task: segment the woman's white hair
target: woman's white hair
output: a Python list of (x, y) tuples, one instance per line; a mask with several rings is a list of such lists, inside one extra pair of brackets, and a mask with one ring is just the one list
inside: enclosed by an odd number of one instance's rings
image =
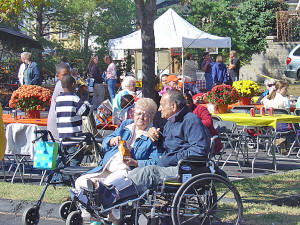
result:
[(265, 86), (267, 86), (269, 84), (276, 84), (276, 81), (273, 79), (266, 79), (264, 82)]
[(152, 114), (153, 116), (157, 111), (157, 106), (156, 104), (152, 99), (148, 98), (140, 98), (135, 104), (135, 108), (138, 108), (148, 112)]
[(125, 78), (123, 80), (121, 85), (123, 90), (128, 88), (129, 87), (131, 82), (134, 82), (135, 84), (136, 80), (134, 77), (130, 76), (125, 76)]

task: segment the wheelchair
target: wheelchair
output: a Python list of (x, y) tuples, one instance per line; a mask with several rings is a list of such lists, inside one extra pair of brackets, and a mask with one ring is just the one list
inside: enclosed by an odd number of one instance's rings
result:
[[(97, 218), (108, 224), (111, 224), (104, 219), (112, 209), (120, 209), (121, 215), (119, 224), (135, 225), (142, 224), (172, 224), (177, 225), (186, 224), (190, 225), (209, 224), (241, 224), (243, 211), (243, 207), (240, 195), (237, 190), (227, 177), (216, 174), (217, 168), (212, 160), (212, 156), (206, 157), (190, 157), (181, 160), (178, 164), (178, 176), (164, 179), (161, 184), (151, 188), (139, 195), (130, 196), (124, 199), (119, 199), (113, 206), (106, 208), (100, 205), (95, 204), (95, 199), (91, 199), (87, 193), (85, 201), (71, 193), (71, 203), (66, 202), (62, 205), (68, 205), (67, 214), (66, 225), (78, 225), (83, 224), (83, 219), (81, 216), (81, 207), (90, 213), (92, 217)], [(216, 137), (212, 137), (211, 152), (214, 147), (214, 142)]]
[[(69, 161), (64, 155), (61, 146), (58, 149), (58, 154), (61, 158), (62, 166), (58, 166), (55, 170), (50, 170), (46, 179), (46, 183), (39, 198), (36, 203), (32, 206), (24, 210), (22, 217), (22, 225), (34, 225), (38, 224), (40, 217), (39, 210), (43, 199), (47, 189), (51, 185), (67, 185), (75, 188), (75, 180), (82, 174), (92, 169), (91, 167), (69, 166)], [(76, 142), (79, 150), (77, 151), (81, 151), (83, 147), (87, 145), (89, 146), (93, 145), (95, 149), (99, 154), (100, 158), (104, 155), (99, 147), (98, 143), (102, 143), (103, 138), (95, 138), (92, 134), (88, 133), (79, 133), (74, 137), (70, 138), (66, 138), (62, 141), (69, 141)], [(62, 219), (66, 220), (70, 209), (75, 210), (77, 209), (72, 206), (71, 201), (67, 201), (62, 204), (59, 209), (59, 214)], [(44, 141), (48, 141), (48, 134), (50, 137), (51, 141), (55, 142), (54, 138), (50, 131), (44, 130), (36, 131), (36, 134), (41, 134), (33, 143), (41, 138)], [(52, 177), (56, 174), (60, 174), (64, 176), (68, 176), (68, 181), (64, 180), (60, 181), (53, 181)]]

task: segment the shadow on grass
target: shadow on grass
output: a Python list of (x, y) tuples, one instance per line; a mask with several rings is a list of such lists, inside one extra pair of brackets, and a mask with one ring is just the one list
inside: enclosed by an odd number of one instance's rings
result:
[(259, 212), (257, 213), (251, 213), (244, 215), (242, 225), (255, 225), (253, 224), (262, 225), (299, 225), (300, 223), (300, 215), (289, 215), (285, 213), (273, 212)]

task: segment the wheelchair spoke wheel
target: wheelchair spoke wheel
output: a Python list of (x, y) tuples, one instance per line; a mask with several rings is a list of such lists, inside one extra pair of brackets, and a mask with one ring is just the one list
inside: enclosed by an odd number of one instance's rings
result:
[(200, 225), (204, 224), (219, 225), (236, 225), (241, 223), (243, 207), (239, 193), (230, 181), (218, 175), (212, 174), (201, 174), (191, 178), (179, 188), (173, 200), (171, 216), (174, 225), (180, 225), (182, 224), (191, 225), (195, 224)]
[(22, 218), (22, 224), (25, 225), (37, 225), (39, 221), (40, 217), (39, 212), (39, 208), (35, 206), (28, 208), (24, 210)]

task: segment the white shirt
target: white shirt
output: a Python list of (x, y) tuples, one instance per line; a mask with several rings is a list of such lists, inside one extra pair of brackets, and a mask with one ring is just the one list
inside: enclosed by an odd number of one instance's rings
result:
[(20, 66), (18, 74), (18, 78), (21, 85), (23, 85), (24, 81), (24, 77), (25, 63), (22, 63)]
[(280, 108), (284, 109), (286, 108), (290, 108), (290, 102), (288, 98), (284, 96), (277, 92), (275, 96), (275, 98), (270, 100), (266, 97), (262, 99), (262, 103), (263, 103), (265, 108), (275, 108), (279, 109)]

